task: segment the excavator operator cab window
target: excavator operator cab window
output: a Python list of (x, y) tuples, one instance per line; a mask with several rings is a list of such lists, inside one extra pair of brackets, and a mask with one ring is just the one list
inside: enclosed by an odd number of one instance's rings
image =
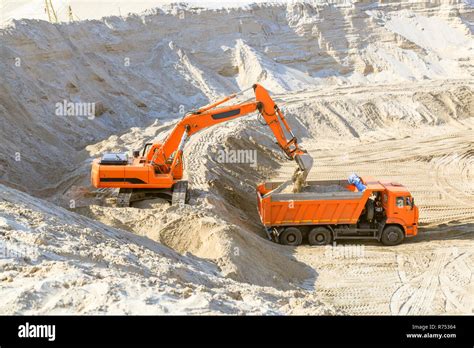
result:
[(153, 143), (146, 143), (143, 149), (142, 156), (145, 157), (148, 152), (149, 147), (153, 145)]

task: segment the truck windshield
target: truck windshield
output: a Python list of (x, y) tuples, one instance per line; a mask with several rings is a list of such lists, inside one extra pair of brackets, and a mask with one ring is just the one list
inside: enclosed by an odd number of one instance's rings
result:
[(402, 208), (404, 205), (404, 197), (397, 197), (396, 200), (396, 206), (400, 208)]
[(401, 197), (396, 197), (396, 205), (398, 208), (402, 208), (405, 206), (411, 206), (411, 199), (413, 199), (409, 196), (404, 197), (400, 196)]

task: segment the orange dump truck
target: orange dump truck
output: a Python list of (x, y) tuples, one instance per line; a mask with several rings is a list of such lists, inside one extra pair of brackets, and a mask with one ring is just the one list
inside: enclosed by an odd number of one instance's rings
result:
[(360, 181), (365, 189), (359, 191), (355, 185), (343, 180), (315, 181), (308, 181), (305, 189), (298, 193), (285, 192), (289, 182), (269, 182), (261, 184), (257, 188), (258, 210), (263, 224), (270, 239), (285, 245), (300, 245), (305, 238), (310, 245), (323, 245), (328, 244), (337, 239), (375, 239), (386, 245), (396, 245), (401, 243), (405, 237), (416, 236), (418, 227), (418, 207), (414, 205), (414, 200), (409, 191), (401, 184), (390, 182), (382, 182), (370, 177), (360, 177)]

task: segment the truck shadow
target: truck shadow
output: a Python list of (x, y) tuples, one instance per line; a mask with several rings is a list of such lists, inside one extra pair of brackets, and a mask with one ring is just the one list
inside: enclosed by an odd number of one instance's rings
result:
[(436, 225), (438, 226), (421, 226), (419, 230), (418, 235), (412, 238), (406, 239), (405, 243), (415, 243), (424, 242), (432, 240), (453, 240), (457, 239), (468, 240), (474, 240), (474, 223), (467, 223), (449, 222), (451, 223)]
[[(448, 224), (443, 224), (436, 226), (421, 226), (417, 236), (406, 238), (401, 245), (406, 244), (412, 244), (431, 241), (448, 240), (474, 240), (474, 223), (465, 223), (465, 224), (453, 222)], [(353, 245), (376, 246), (385, 247), (383, 244), (375, 240), (362, 240), (341, 239), (332, 244), (332, 246), (336, 246), (340, 245), (347, 246)], [(319, 248), (328, 246), (310, 246), (307, 241), (303, 241), (302, 247)]]

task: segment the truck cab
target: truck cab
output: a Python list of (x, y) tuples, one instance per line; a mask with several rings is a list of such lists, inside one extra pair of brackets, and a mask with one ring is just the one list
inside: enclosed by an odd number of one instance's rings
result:
[(406, 236), (417, 236), (419, 211), (417, 206), (415, 205), (414, 200), (409, 191), (401, 184), (392, 182), (381, 182), (385, 189), (382, 193), (382, 204), (387, 216), (386, 224), (393, 224), (398, 225), (403, 228)]

